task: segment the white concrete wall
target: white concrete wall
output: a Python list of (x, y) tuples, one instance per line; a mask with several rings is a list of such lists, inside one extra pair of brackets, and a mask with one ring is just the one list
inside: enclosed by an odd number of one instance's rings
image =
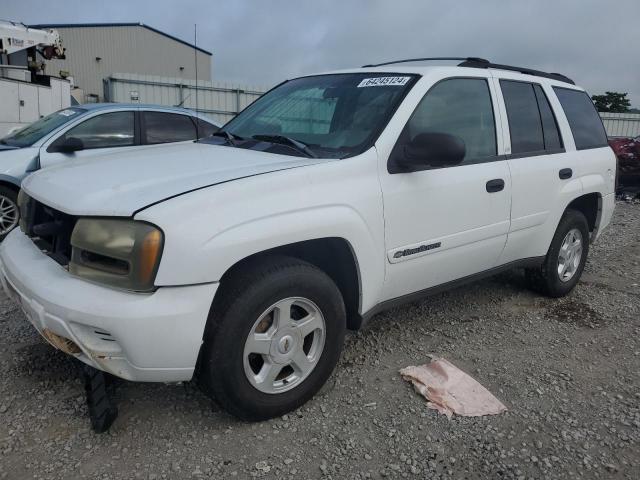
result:
[(51, 78), (51, 87), (17, 81), (4, 78), (0, 78), (0, 138), (15, 127), (22, 127), (56, 111), (70, 106), (70, 86), (69, 81)]

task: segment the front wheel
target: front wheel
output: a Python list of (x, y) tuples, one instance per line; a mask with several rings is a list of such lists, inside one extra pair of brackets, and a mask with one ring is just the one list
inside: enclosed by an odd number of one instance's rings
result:
[(540, 293), (555, 298), (567, 295), (575, 286), (579, 280), (585, 265), (589, 249), (589, 232), (588, 223), (585, 217), (581, 212), (574, 210), (567, 210), (560, 221), (542, 266), (538, 269), (529, 269), (525, 271), (527, 280), (532, 288)]
[(8, 233), (17, 226), (19, 219), (19, 211), (17, 205), (17, 193), (12, 189), (0, 185), (0, 242), (8, 235)]
[(242, 419), (256, 421), (280, 416), (302, 405), (318, 391), (330, 376), (339, 358), (346, 328), (346, 315), (342, 296), (333, 281), (322, 271), (310, 264), (288, 257), (274, 257), (244, 269), (224, 282), (210, 313), (198, 378), (206, 392), (214, 396), (224, 409)]

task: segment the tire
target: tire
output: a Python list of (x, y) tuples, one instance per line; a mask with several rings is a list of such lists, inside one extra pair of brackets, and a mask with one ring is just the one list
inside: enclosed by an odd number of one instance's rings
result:
[[(225, 410), (243, 420), (260, 421), (279, 416), (298, 408), (317, 393), (330, 376), (338, 361), (342, 349), (346, 327), (345, 306), (340, 292), (329, 276), (311, 264), (285, 256), (275, 256), (241, 269), (223, 282), (210, 312), (198, 369), (198, 381), (205, 392), (216, 399)], [(267, 352), (260, 354), (251, 352), (255, 349)], [(310, 328), (317, 328), (311, 333), (303, 333)], [(276, 370), (281, 372), (272, 380)]]
[[(587, 220), (583, 213), (569, 209), (564, 214), (560, 221), (542, 266), (536, 269), (526, 269), (525, 273), (528, 284), (534, 291), (553, 298), (563, 297), (571, 292), (578, 282), (584, 269), (589, 250), (589, 229)], [(575, 250), (573, 256), (566, 254), (567, 250), (562, 247), (566, 245), (576, 245), (575, 240), (580, 236), (581, 248), (579, 259)], [(560, 255), (561, 249), (563, 249), (562, 258)]]
[(19, 213), (17, 206), (17, 192), (9, 187), (0, 186), (0, 243), (10, 232), (10, 231), (18, 225)]

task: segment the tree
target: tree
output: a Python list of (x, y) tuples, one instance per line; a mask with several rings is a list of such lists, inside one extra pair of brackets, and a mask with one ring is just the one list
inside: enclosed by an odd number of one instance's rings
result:
[(630, 108), (630, 100), (626, 98), (628, 93), (611, 92), (607, 91), (604, 95), (593, 95), (592, 98), (596, 107), (599, 112), (604, 112), (621, 113), (628, 112)]

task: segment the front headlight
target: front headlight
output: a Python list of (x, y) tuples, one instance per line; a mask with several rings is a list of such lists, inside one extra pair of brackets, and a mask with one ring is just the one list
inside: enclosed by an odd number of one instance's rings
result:
[(137, 291), (150, 291), (154, 289), (154, 282), (161, 256), (164, 238), (160, 229), (147, 223), (123, 219), (82, 218), (77, 221), (71, 237), (72, 252), (68, 270), (75, 275), (96, 282), (119, 288)]

